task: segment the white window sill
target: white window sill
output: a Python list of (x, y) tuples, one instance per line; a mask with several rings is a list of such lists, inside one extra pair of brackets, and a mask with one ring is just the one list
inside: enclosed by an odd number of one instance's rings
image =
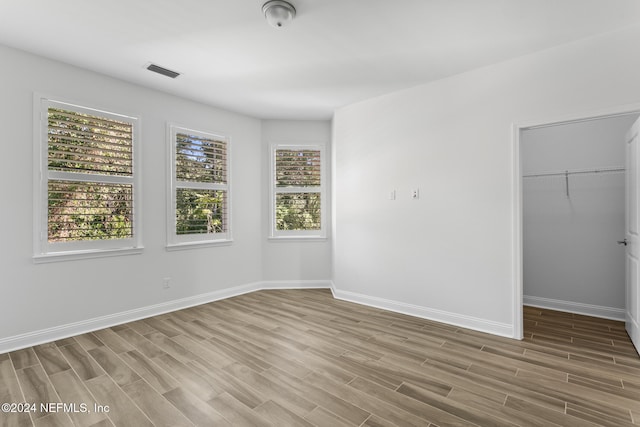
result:
[(233, 239), (224, 239), (226, 240), (204, 241), (185, 242), (179, 243), (173, 243), (166, 246), (166, 251), (174, 251), (187, 250), (201, 248), (206, 247), (229, 246), (233, 243)]
[(116, 256), (137, 255), (143, 253), (143, 247), (136, 248), (110, 249), (100, 249), (76, 251), (57, 252), (53, 252), (45, 254), (33, 255), (33, 262), (37, 264), (58, 262), (97, 258), (112, 257)]

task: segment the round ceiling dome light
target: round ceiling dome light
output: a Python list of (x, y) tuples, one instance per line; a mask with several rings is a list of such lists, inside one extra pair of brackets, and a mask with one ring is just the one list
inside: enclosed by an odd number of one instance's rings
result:
[(285, 26), (292, 21), (296, 14), (296, 11), (293, 5), (285, 1), (276, 0), (272, 0), (267, 2), (263, 5), (262, 10), (268, 23), (272, 26), (278, 28)]

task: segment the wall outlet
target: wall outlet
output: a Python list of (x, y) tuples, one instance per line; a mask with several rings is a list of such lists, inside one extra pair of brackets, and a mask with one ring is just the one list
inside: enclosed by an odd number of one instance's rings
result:
[(411, 192), (411, 198), (414, 199), (419, 199), (419, 189), (413, 189)]
[(170, 277), (167, 277), (163, 278), (163, 284), (162, 286), (165, 291), (171, 287), (171, 279)]

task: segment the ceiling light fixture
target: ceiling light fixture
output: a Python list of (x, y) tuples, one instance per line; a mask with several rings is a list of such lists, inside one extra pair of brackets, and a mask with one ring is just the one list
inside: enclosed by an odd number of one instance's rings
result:
[(272, 0), (267, 2), (263, 5), (262, 10), (268, 23), (272, 26), (278, 28), (285, 26), (292, 21), (296, 14), (296, 11), (293, 5), (285, 1), (276, 0)]

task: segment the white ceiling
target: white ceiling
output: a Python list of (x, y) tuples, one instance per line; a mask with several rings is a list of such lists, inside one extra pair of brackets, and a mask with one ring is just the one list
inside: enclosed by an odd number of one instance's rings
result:
[[(328, 119), (335, 108), (382, 94), (434, 80), (576, 40), (640, 23), (640, 0), (289, 0), (297, 8), (297, 17), (288, 27), (277, 29), (266, 24), (261, 12), (262, 0), (0, 0), (0, 43), (156, 89), (259, 118)], [(175, 80), (145, 70), (149, 62), (183, 73)]]

